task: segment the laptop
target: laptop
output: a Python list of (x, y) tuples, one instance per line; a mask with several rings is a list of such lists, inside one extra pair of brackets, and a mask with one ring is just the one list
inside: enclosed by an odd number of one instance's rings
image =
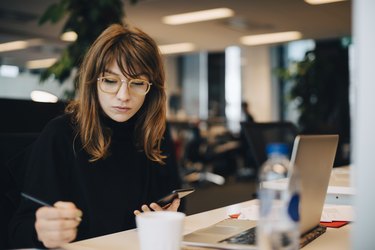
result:
[[(292, 166), (296, 167), (301, 180), (300, 226), (301, 242), (301, 247), (325, 232), (325, 228), (320, 226), (320, 220), (335, 156), (338, 142), (338, 135), (300, 135), (295, 138), (291, 160)], [(233, 219), (228, 218), (213, 225), (193, 232), (184, 236), (183, 241), (184, 245), (207, 247), (212, 247), (222, 249), (257, 249), (254, 242), (240, 242), (236, 241), (243, 236), (255, 235), (255, 231), (256, 221)], [(292, 182), (295, 177), (292, 172), (292, 174), (290, 178)]]

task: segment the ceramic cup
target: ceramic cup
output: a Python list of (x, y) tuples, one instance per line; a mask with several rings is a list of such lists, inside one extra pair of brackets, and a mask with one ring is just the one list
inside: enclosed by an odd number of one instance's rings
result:
[(140, 250), (179, 250), (181, 247), (181, 243), (182, 239), (185, 214), (180, 212), (162, 211), (157, 211), (155, 212), (145, 212), (141, 214), (136, 216), (136, 221), (138, 233), (138, 237), (140, 242)]

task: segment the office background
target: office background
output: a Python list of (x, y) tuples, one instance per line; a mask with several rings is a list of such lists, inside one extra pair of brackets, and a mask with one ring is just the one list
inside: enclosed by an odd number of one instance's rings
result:
[[(139, 1), (135, 6), (124, 0), (127, 21), (133, 23), (146, 31), (161, 45), (183, 42), (191, 42), (194, 46), (193, 51), (165, 54), (169, 102), (169, 120), (192, 122), (209, 120), (214, 124), (225, 124), (225, 128), (234, 133), (238, 132), (239, 113), (241, 100), (247, 101), (250, 105), (250, 110), (256, 121), (261, 122), (288, 120), (298, 124), (299, 112), (296, 107), (299, 99), (289, 102), (288, 98), (291, 78), (280, 78), (275, 69), (296, 67), (295, 61), (303, 61), (305, 52), (316, 49), (318, 45), (335, 44), (336, 50), (344, 48), (348, 56), (348, 64), (353, 65), (346, 70), (353, 72), (356, 64), (350, 61), (356, 53), (363, 59), (363, 55), (351, 48), (353, 34), (351, 24), (353, 1), (346, 1), (322, 5), (310, 5), (301, 0), (263, 1), (233, 1), (228, 5), (228, 1), (201, 1), (197, 2), (175, 1)], [(52, 79), (39, 85), (39, 76), (40, 68), (31, 69), (26, 66), (27, 60), (55, 58), (68, 43), (60, 41), (59, 36), (61, 25), (46, 24), (42, 26), (36, 25), (39, 15), (54, 1), (27, 1), (17, 0), (9, 3), (1, 2), (0, 7), (2, 19), (0, 26), (0, 43), (12, 41), (39, 38), (44, 39), (40, 43), (25, 49), (6, 52), (0, 52), (1, 64), (1, 72), (14, 72), (14, 68), (7, 71), (5, 66), (19, 66), (17, 77), (0, 75), (0, 97), (6, 99), (30, 99), (31, 90), (45, 90), (64, 100), (66, 96), (65, 91), (73, 89), (72, 77), (62, 84)], [(167, 25), (160, 22), (161, 16), (222, 6), (233, 8), (236, 17), (179, 26)], [(299, 41), (255, 46), (247, 46), (239, 42), (241, 36), (284, 31), (299, 30), (304, 34)], [(349, 136), (341, 149), (348, 158), (348, 147), (353, 149)], [(361, 5), (370, 4), (360, 0), (356, 11), (367, 11)], [(228, 89), (237, 90), (234, 97), (226, 97)], [(357, 94), (364, 90), (357, 86), (350, 86), (351, 90), (355, 89)], [(354, 111), (369, 104), (358, 103)], [(371, 38), (369, 31), (361, 31), (366, 33), (366, 39)], [(3, 113), (5, 118), (15, 114)], [(340, 70), (337, 75), (347, 74)], [(200, 128), (207, 131), (207, 125)], [(373, 49), (366, 48), (370, 53)], [(347, 75), (353, 79), (353, 74)], [(349, 85), (344, 88), (349, 89)]]

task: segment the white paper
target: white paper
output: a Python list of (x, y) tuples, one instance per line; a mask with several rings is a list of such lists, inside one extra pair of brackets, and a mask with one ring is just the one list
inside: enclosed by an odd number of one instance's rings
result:
[(242, 208), (240, 212), (240, 217), (239, 215), (238, 219), (253, 220), (258, 220), (259, 218), (259, 205), (251, 205), (251, 206), (244, 208)]
[(321, 220), (323, 222), (342, 221), (353, 221), (354, 219), (354, 210), (352, 206), (344, 205), (325, 205), (323, 209)]
[[(352, 206), (344, 205), (324, 205), (323, 212), (322, 211), (321, 222), (343, 221), (353, 221), (354, 219), (354, 210)], [(259, 218), (259, 205), (255, 204), (245, 208), (240, 209), (240, 215), (237, 219), (252, 220), (258, 220)]]

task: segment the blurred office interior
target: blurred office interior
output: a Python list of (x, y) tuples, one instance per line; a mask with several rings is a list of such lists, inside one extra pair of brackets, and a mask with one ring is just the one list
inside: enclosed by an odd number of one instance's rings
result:
[[(196, 194), (187, 199), (187, 213), (194, 213), (252, 198), (256, 190), (256, 173), (258, 167), (250, 154), (242, 149), (247, 140), (241, 140), (241, 103), (246, 102), (255, 123), (291, 122), (300, 134), (339, 133), (340, 141), (335, 166), (351, 164), (351, 117), (349, 104), (351, 100), (351, 81), (353, 77), (352, 9), (353, 1), (346, 0), (314, 5), (312, 1), (296, 0), (203, 0), (199, 1), (167, 0), (142, 0), (134, 1), (122, 0), (126, 22), (133, 24), (152, 36), (160, 47), (165, 61), (168, 101), (168, 119), (175, 142), (175, 150), (185, 184), (197, 187)], [(40, 74), (59, 58), (64, 48), (71, 43), (60, 39), (64, 21), (38, 25), (38, 21), (47, 8), (58, 0), (14, 0), (0, 2), (0, 73), (1, 133), (38, 133), (51, 117), (60, 114), (74, 92), (74, 71), (65, 81), (60, 82), (52, 76), (40, 84)], [(181, 24), (168, 24), (163, 17), (177, 14), (211, 9), (227, 10), (227, 16), (217, 19)], [(295, 31), (297, 37), (259, 42), (256, 35)], [(33, 102), (41, 92), (51, 93), (52, 99), (43, 104)], [(28, 41), (22, 48), (6, 49), (5, 45), (18, 41)], [(167, 51), (168, 46), (174, 44), (185, 45), (184, 49)], [(219, 192), (221, 197), (220, 201), (207, 202), (208, 197), (217, 197)], [(102, 14), (98, 8), (97, 15)], [(34, 65), (39, 62), (45, 65)]]
[[(168, 107), (168, 119), (175, 142), (175, 151), (186, 185), (195, 185), (202, 190), (223, 188), (245, 182), (249, 186), (241, 199), (249, 199), (256, 191), (256, 177), (259, 166), (254, 160), (246, 140), (242, 136), (240, 123), (243, 119), (241, 103), (246, 102), (254, 121), (258, 123), (279, 122), (292, 122), (300, 133), (310, 134), (327, 133), (339, 133), (341, 140), (336, 166), (347, 165), (350, 160), (349, 78), (349, 54), (351, 43), (351, 1), (345, 1), (316, 5), (300, 0), (274, 1), (201, 1), (197, 2), (173, 1), (141, 1), (134, 3), (123, 1), (126, 22), (141, 28), (155, 38), (163, 54), (167, 79)], [(74, 70), (66, 80), (60, 82), (52, 76), (40, 83), (40, 74), (59, 57), (63, 50), (69, 43), (60, 39), (63, 21), (38, 25), (38, 21), (49, 6), (60, 1), (27, 1), (17, 0), (0, 6), (2, 21), (0, 25), (0, 39), (4, 49), (0, 53), (1, 62), (0, 91), (2, 107), (2, 117), (6, 117), (0, 132), (38, 133), (52, 116), (62, 112), (64, 104), (70, 100), (74, 91)], [(217, 8), (230, 10), (228, 17), (178, 25), (163, 24), (163, 17), (174, 14)], [(273, 40), (247, 45), (244, 36), (284, 32), (299, 31), (297, 36), (279, 41)], [(32, 101), (42, 91), (53, 95), (55, 104), (37, 104)], [(7, 50), (4, 45), (10, 41), (34, 41), (24, 48)], [(189, 43), (191, 48), (180, 51), (166, 51), (165, 45)], [(35, 65), (37, 59), (47, 64)], [(34, 112), (42, 109), (50, 112)]]

